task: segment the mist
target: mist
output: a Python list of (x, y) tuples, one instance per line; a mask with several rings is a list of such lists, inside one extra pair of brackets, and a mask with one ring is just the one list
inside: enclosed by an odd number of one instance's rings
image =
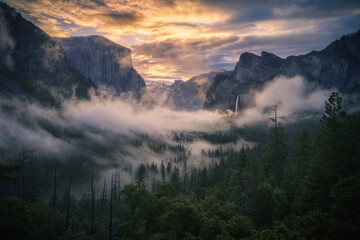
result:
[[(185, 160), (188, 168), (198, 167), (204, 167), (220, 161), (221, 155), (227, 155), (232, 156), (243, 147), (252, 147), (257, 143), (247, 141), (234, 131), (233, 127), (255, 126), (261, 123), (272, 123), (267, 119), (273, 115), (272, 107), (277, 104), (279, 114), (287, 116), (288, 122), (295, 119), (290, 117), (302, 112), (321, 112), (324, 106), (324, 102), (333, 90), (325, 90), (309, 83), (302, 77), (298, 76), (293, 78), (278, 77), (264, 86), (261, 90), (253, 90), (241, 98), (250, 103), (249, 107), (235, 114), (231, 111), (176, 111), (168, 107), (156, 105), (149, 107), (146, 102), (126, 100), (119, 98), (111, 98), (102, 96), (92, 96), (90, 101), (81, 101), (73, 99), (64, 100), (61, 109), (46, 108), (36, 103), (25, 100), (1, 98), (0, 105), (0, 151), (4, 157), (3, 161), (17, 161), (16, 156), (23, 150), (35, 150), (37, 158), (46, 161), (53, 161), (55, 155), (60, 162), (68, 163), (72, 161), (81, 161), (82, 167), (79, 171), (88, 171), (95, 166), (99, 182), (104, 178), (108, 179), (113, 171), (119, 171), (124, 184), (134, 182), (134, 176), (139, 163), (147, 166), (154, 165), (159, 169), (162, 162), (166, 164), (170, 162), (174, 167), (178, 166), (182, 172)], [(160, 180), (160, 173), (155, 171), (152, 175), (147, 175), (147, 186), (150, 187), (150, 181)], [(211, 140), (223, 136), (228, 136), (225, 141), (218, 142)]]
[(290, 120), (292, 115), (305, 112), (318, 114), (322, 111), (325, 105), (325, 102), (333, 91), (337, 89), (323, 89), (315, 84), (307, 81), (301, 76), (296, 76), (292, 78), (287, 78), (283, 76), (280, 76), (275, 78), (271, 81), (264, 85), (262, 89), (258, 90), (252, 90), (246, 95), (241, 97), (241, 100), (249, 103), (249, 106), (244, 109), (237, 114), (236, 124), (240, 126), (249, 125), (266, 120), (270, 117), (273, 117), (273, 108), (276, 104), (278, 107), (278, 113), (282, 116), (288, 116)]
[[(77, 169), (79, 175), (95, 167), (99, 181), (104, 178), (108, 179), (113, 171), (120, 172), (124, 184), (134, 182), (134, 176), (139, 163), (147, 166), (156, 165), (158, 169), (162, 161), (166, 164), (171, 161), (173, 167), (177, 166), (182, 169), (185, 158), (189, 168), (206, 166), (210, 163), (218, 160), (216, 156), (210, 157), (206, 154), (219, 148), (226, 149), (239, 150), (246, 142), (237, 138), (234, 143), (218, 143), (206, 141), (199, 135), (200, 133), (213, 134), (228, 134), (231, 127), (228, 120), (231, 116), (225, 113), (204, 111), (191, 112), (181, 111), (176, 111), (162, 107), (146, 108), (143, 103), (93, 96), (90, 101), (79, 101), (74, 99), (64, 100), (61, 109), (46, 108), (35, 102), (13, 98), (9, 99), (2, 97), (0, 101), (0, 151), (3, 157), (1, 161), (17, 163), (19, 154), (24, 150), (36, 150), (35, 157), (38, 161), (48, 161), (53, 162), (56, 155), (59, 162), (69, 165), (74, 161), (81, 161), (81, 169)], [(156, 180), (161, 177), (156, 175)]]

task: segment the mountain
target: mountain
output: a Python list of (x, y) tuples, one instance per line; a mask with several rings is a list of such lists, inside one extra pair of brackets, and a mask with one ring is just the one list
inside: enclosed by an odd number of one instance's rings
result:
[[(262, 52), (260, 57), (252, 53), (245, 52), (240, 57), (238, 62), (235, 67), (234, 71), (230, 75), (218, 74), (215, 78), (214, 82), (207, 91), (204, 103), (204, 108), (213, 110), (218, 109), (234, 109), (236, 96), (242, 94), (246, 93), (251, 89), (255, 89), (261, 87), (265, 82), (270, 80), (276, 76), (279, 72), (280, 68), (284, 61), (285, 60), (273, 54), (266, 52)], [(242, 101), (242, 105), (246, 105), (246, 103)]]
[[(266, 82), (271, 81), (274, 77), (279, 76), (293, 77), (297, 75), (303, 76), (307, 81), (312, 82), (323, 88), (336, 88), (341, 92), (345, 93), (358, 91), (360, 88), (360, 30), (358, 32), (344, 36), (340, 39), (333, 42), (327, 47), (320, 51), (313, 51), (307, 54), (298, 56), (290, 56), (284, 59), (267, 52), (262, 52), (260, 56), (247, 52), (242, 54), (232, 74), (228, 76), (220, 75), (216, 76), (215, 80), (208, 90), (205, 98), (204, 109), (234, 109), (237, 96), (241, 96), (247, 93), (252, 89), (260, 89)], [(239, 108), (246, 106), (245, 98), (240, 98)]]
[(301, 75), (310, 81), (317, 81), (322, 87), (329, 88), (334, 87), (343, 92), (358, 90), (360, 86), (360, 29), (358, 32), (344, 36), (340, 39), (333, 42), (326, 48), (320, 51), (314, 51), (305, 55), (297, 56), (289, 56), (281, 67), (280, 73), (288, 77), (292, 77), (296, 75)]
[(140, 90), (146, 86), (143, 79), (132, 66), (131, 50), (115, 43), (101, 36), (88, 36), (84, 37), (56, 38), (53, 39), (61, 45), (72, 62), (76, 69), (77, 69), (96, 84), (99, 88), (108, 90), (116, 95), (118, 95), (123, 92), (130, 92), (139, 93)]
[(79, 98), (88, 98), (90, 88), (97, 88), (92, 81), (87, 78), (72, 66), (63, 49), (55, 42), (46, 33), (29, 21), (25, 20), (22, 16), (13, 9), (4, 3), (0, 2), (0, 92), (7, 95), (20, 95), (35, 99), (47, 105), (59, 105), (61, 97), (69, 98), (74, 95)]
[(185, 110), (194, 111), (202, 109), (206, 98), (206, 93), (208, 89), (212, 84), (216, 75), (221, 74), (228, 76), (232, 74), (232, 71), (220, 70), (207, 73), (203, 74), (193, 77), (185, 82), (180, 80), (175, 80), (172, 85), (167, 85), (163, 83), (148, 83), (143, 99), (149, 102), (158, 103), (164, 106), (170, 107), (176, 110)]

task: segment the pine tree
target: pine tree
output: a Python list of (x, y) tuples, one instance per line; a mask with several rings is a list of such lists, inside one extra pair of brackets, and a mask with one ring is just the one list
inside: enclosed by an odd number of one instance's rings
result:
[(161, 172), (162, 182), (164, 185), (165, 181), (165, 173), (166, 175), (165, 170), (164, 161), (161, 161), (160, 172)]
[(177, 194), (178, 193), (181, 191), (181, 183), (180, 172), (177, 166), (176, 165), (172, 173), (170, 180), (171, 185), (175, 188)]
[(344, 147), (343, 145), (345, 141), (344, 136), (344, 130), (343, 128), (346, 117), (346, 113), (343, 111), (341, 106), (342, 100), (338, 93), (333, 92), (329, 98), (325, 103), (325, 110), (321, 120), (321, 124), (316, 137), (314, 145), (314, 157), (310, 165), (309, 171), (309, 175), (306, 182), (307, 189), (305, 198), (305, 202), (307, 210), (314, 209), (322, 209), (327, 211), (330, 203), (329, 194), (331, 187), (339, 180), (340, 176), (339, 168), (341, 167), (343, 159)]
[(265, 170), (265, 174), (268, 178), (273, 176), (279, 186), (283, 178), (285, 161), (287, 156), (287, 146), (284, 140), (283, 128), (282, 127), (280, 122), (279, 124), (279, 120), (285, 117), (277, 117), (277, 110), (278, 106), (274, 106), (274, 118), (270, 118), (274, 124), (270, 129), (269, 134), (269, 141), (264, 152), (262, 157)]
[(140, 164), (138, 167), (135, 177), (136, 179), (136, 183), (139, 187), (141, 186), (145, 187), (145, 179), (146, 169), (144, 164)]

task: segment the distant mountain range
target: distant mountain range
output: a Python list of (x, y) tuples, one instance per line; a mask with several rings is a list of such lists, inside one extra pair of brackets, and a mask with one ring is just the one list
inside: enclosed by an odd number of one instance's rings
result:
[[(332, 43), (325, 49), (298, 56), (290, 56), (284, 59), (267, 52), (262, 52), (260, 56), (248, 52), (241, 54), (238, 63), (233, 71), (219, 70), (194, 77), (185, 82), (181, 81), (176, 81), (171, 85), (149, 82), (147, 88), (144, 80), (132, 66), (131, 51), (127, 48), (119, 45), (101, 36), (74, 37), (68, 38), (52, 38), (5, 3), (0, 2), (0, 92), (4, 95), (16, 95), (34, 99), (44, 104), (57, 106), (61, 104), (61, 99), (75, 96), (80, 99), (90, 98), (89, 90), (93, 89), (95, 93), (100, 89), (104, 89), (115, 97), (126, 91), (125, 97), (133, 93), (149, 105), (158, 104), (180, 110), (219, 109), (223, 110), (235, 108), (235, 100), (237, 96), (246, 94), (252, 89), (260, 89), (268, 82), (278, 76), (292, 77), (299, 75), (323, 88), (335, 88), (344, 93), (360, 91), (360, 31), (352, 34), (346, 35)], [(239, 102), (239, 108), (246, 106), (246, 102)]]
[(159, 104), (163, 106), (170, 107), (176, 110), (187, 110), (194, 111), (202, 109), (206, 98), (206, 94), (210, 86), (213, 84), (215, 76), (221, 74), (226, 76), (230, 76), (232, 72), (224, 70), (221, 70), (203, 74), (193, 77), (186, 81), (177, 80), (171, 85), (167, 85), (163, 83), (152, 82), (147, 84), (147, 88), (144, 91), (142, 95), (143, 99), (144, 100), (153, 104)]
[[(218, 109), (223, 110), (230, 109), (234, 111), (237, 96), (241, 96), (247, 94), (250, 90), (257, 89), (261, 89), (265, 83), (269, 82), (278, 76), (284, 76), (290, 78), (298, 75), (303, 76), (305, 80), (312, 82), (325, 89), (335, 88), (344, 93), (353, 93), (360, 90), (360, 31), (344, 36), (340, 39), (333, 42), (326, 48), (320, 51), (314, 51), (304, 55), (296, 56), (290, 56), (285, 59), (264, 51), (258, 56), (252, 53), (244, 52), (240, 57), (233, 71), (222, 70), (200, 75), (192, 78), (185, 82), (177, 81), (172, 85), (168, 85), (156, 83), (148, 84), (147, 91), (152, 97), (151, 99), (163, 105), (170, 106), (175, 109), (186, 110), (196, 110), (203, 109), (214, 110)], [(247, 106), (248, 102), (243, 102), (239, 101), (239, 109)]]
[[(348, 93), (355, 92), (360, 90), (360, 30), (358, 32), (344, 36), (340, 39), (333, 42), (326, 48), (320, 51), (313, 51), (307, 54), (298, 56), (290, 56), (284, 59), (270, 53), (262, 52), (260, 56), (247, 52), (242, 54), (232, 74), (227, 76), (220, 74), (215, 77), (215, 80), (208, 90), (204, 104), (204, 109), (230, 109), (234, 110), (236, 97), (247, 93), (252, 89), (259, 89), (267, 82), (272, 80), (277, 76), (293, 77), (297, 75), (302, 76), (308, 81), (315, 83), (324, 89), (336, 88), (343, 93)], [(245, 103), (240, 102), (238, 107), (244, 107)]]

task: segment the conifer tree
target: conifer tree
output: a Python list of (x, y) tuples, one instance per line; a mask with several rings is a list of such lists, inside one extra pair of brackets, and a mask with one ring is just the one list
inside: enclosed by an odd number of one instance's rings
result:
[(264, 152), (262, 156), (265, 170), (265, 174), (267, 178), (273, 176), (279, 186), (283, 178), (285, 161), (287, 156), (287, 146), (284, 139), (283, 129), (279, 120), (285, 118), (277, 116), (277, 110), (278, 106), (276, 104), (274, 107), (274, 118), (269, 119), (275, 124), (270, 128), (269, 135), (269, 141)]

